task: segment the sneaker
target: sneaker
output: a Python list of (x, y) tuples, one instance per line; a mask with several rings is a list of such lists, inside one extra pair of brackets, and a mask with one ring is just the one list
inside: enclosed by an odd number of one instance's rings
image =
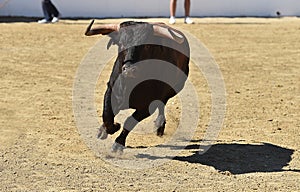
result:
[(189, 24), (194, 24), (194, 22), (190, 17), (186, 17), (184, 20), (184, 23)]
[(176, 22), (176, 20), (174, 16), (171, 16), (169, 20), (169, 24), (175, 24)]
[(52, 21), (50, 22), (55, 23), (59, 21), (59, 18), (57, 17), (53, 17)]
[(39, 20), (38, 23), (41, 24), (49, 23), (49, 21), (45, 19), (41, 19), (43, 20)]

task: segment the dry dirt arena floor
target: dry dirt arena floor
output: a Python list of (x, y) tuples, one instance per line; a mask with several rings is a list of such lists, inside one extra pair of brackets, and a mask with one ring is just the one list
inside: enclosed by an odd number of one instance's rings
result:
[[(196, 87), (201, 108), (199, 122), (194, 137), (181, 154), (162, 165), (148, 169), (126, 169), (114, 165), (98, 157), (87, 146), (78, 132), (72, 106), (73, 85), (77, 69), (84, 57), (102, 36), (86, 37), (82, 34), (90, 20), (62, 20), (58, 23), (41, 25), (34, 22), (13, 21), (0, 23), (0, 133), (0, 191), (290, 191), (300, 191), (300, 42), (300, 18), (267, 19), (263, 18), (195, 18), (195, 25), (185, 25), (180, 19), (174, 27), (184, 29), (198, 38), (208, 49), (221, 70), (226, 88), (226, 115), (220, 133), (209, 150), (202, 155), (196, 153), (210, 120), (211, 106), (210, 91), (206, 81), (195, 65), (191, 62), (189, 79)], [(139, 146), (143, 148), (159, 145), (165, 139), (156, 137), (154, 133), (144, 134), (137, 132), (129, 135), (127, 144), (132, 148), (125, 149), (124, 153)], [(168, 111), (165, 140), (169, 138), (179, 121), (180, 111), (176, 97), (167, 104)], [(104, 71), (105, 78), (100, 78), (95, 92), (97, 109), (101, 121), (101, 108), (105, 87), (110, 71), (109, 65)], [(127, 19), (98, 19), (95, 24), (108, 23), (118, 23)], [(169, 22), (167, 19), (134, 19), (136, 20)]]

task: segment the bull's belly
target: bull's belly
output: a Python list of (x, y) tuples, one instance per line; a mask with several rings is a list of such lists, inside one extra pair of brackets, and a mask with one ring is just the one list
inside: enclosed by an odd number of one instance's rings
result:
[(184, 82), (178, 83), (174, 89), (172, 87), (165, 83), (157, 80), (147, 80), (137, 85), (133, 90), (129, 92), (125, 92), (123, 96), (124, 101), (119, 105), (120, 110), (126, 109), (130, 108), (140, 110), (148, 109), (151, 103), (158, 100), (166, 104), (168, 100), (169, 99), (177, 94), (177, 92), (181, 90), (184, 86)]

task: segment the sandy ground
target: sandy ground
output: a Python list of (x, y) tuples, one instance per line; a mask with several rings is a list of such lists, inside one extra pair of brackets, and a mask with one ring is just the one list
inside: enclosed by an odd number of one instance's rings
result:
[[(83, 58), (100, 37), (86, 37), (82, 35), (89, 20), (63, 20), (56, 24), (40, 25), (34, 22), (0, 22), (0, 59), (1, 63), (0, 78), (0, 191), (215, 191), (300, 191), (300, 117), (299, 113), (300, 99), (300, 20), (296, 18), (268, 19), (255, 18), (198, 18), (195, 25), (184, 25), (181, 20), (174, 26), (189, 31), (203, 42), (217, 62), (223, 75), (226, 88), (226, 115), (220, 134), (209, 151), (202, 155), (196, 153), (209, 120), (211, 107), (210, 92), (205, 79), (192, 63), (190, 79), (197, 88), (200, 99), (201, 113), (196, 133), (193, 139), (180, 155), (160, 166), (145, 170), (124, 169), (109, 163), (98, 157), (87, 146), (78, 132), (75, 122), (72, 106), (72, 92), (76, 71)], [(157, 145), (164, 141), (152, 133), (146, 134), (132, 133), (128, 138), (128, 147), (140, 146), (147, 147)], [(170, 100), (165, 139), (169, 137), (179, 121), (180, 107), (177, 107), (178, 99)], [(100, 78), (96, 92), (96, 102), (100, 120), (102, 100), (106, 79)], [(96, 20), (97, 23), (119, 22), (127, 19)], [(167, 22), (167, 19), (144, 19), (146, 20)], [(102, 74), (108, 76), (110, 72), (109, 66)]]

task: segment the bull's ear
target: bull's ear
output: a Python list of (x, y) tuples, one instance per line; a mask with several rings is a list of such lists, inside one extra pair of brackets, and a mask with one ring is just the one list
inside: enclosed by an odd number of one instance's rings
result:
[(111, 38), (110, 39), (108, 43), (106, 48), (108, 49), (113, 45), (119, 45), (119, 43), (120, 39), (118, 38), (120, 38), (119, 33), (114, 31), (115, 32), (113, 32), (107, 35)]
[(108, 24), (102, 25), (92, 28), (92, 26), (94, 22), (94, 21), (93, 19), (87, 28), (85, 34), (87, 36), (97, 35), (99, 34), (106, 35), (112, 32), (120, 30), (119, 29), (119, 25), (117, 24)]
[(179, 31), (166, 25), (163, 23), (153, 23), (153, 26), (154, 34), (160, 36), (168, 38), (173, 40), (180, 44), (182, 44), (184, 41), (184, 35)]
[(111, 46), (113, 44), (114, 44), (113, 40), (111, 38), (108, 43), (106, 49), (107, 47), (107, 51)]

